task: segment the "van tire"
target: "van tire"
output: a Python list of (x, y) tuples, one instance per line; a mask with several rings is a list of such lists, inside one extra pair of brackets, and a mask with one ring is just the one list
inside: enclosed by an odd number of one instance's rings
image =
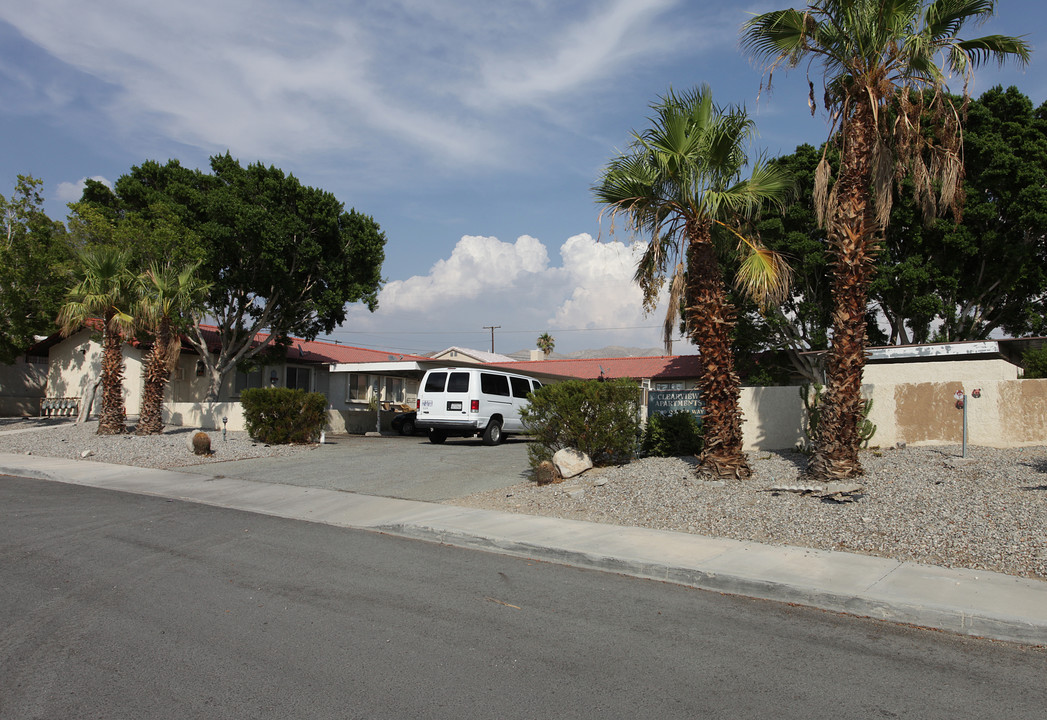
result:
[(483, 445), (492, 446), (500, 444), (503, 440), (502, 427), (501, 423), (497, 420), (492, 419), (487, 426), (483, 434)]
[(447, 434), (441, 431), (430, 429), (428, 435), (429, 441), (434, 444), (442, 444), (447, 438)]

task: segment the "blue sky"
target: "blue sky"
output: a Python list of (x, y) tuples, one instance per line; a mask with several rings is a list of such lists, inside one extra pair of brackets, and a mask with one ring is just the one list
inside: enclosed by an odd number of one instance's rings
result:
[[(331, 336), (347, 344), (417, 352), (457, 345), (490, 350), (490, 325), (496, 325), (496, 351), (528, 349), (541, 331), (554, 335), (557, 352), (616, 345), (659, 347), (661, 310), (645, 318), (631, 277), (635, 250), (625, 234), (612, 235), (589, 191), (601, 168), (646, 122), (650, 103), (667, 90), (708, 83), (718, 104), (744, 104), (757, 121), (759, 136), (753, 152), (789, 153), (801, 142), (820, 143), (828, 132), (825, 115), (809, 116), (803, 68), (775, 78), (773, 94), (760, 93), (762, 75), (738, 50), (738, 30), (749, 14), (784, 7), (786, 2), (739, 3), (705, 0), (499, 1), (378, 0), (372, 1), (181, 0), (177, 3), (144, 3), (139, 0), (38, 0), (0, 5), (0, 192), (8, 195), (19, 172), (44, 179), (49, 214), (59, 219), (87, 176), (111, 181), (148, 158), (206, 168), (210, 154), (230, 152), (245, 164), (259, 160), (282, 168), (378, 220), (389, 240), (378, 312), (352, 308), (347, 323)], [(997, 18), (964, 34), (1024, 34), (1035, 50), (1028, 69), (986, 67), (975, 77), (974, 96), (998, 83), (1017, 86), (1038, 105), (1047, 99), (1047, 56), (1040, 57), (1047, 31), (1047, 5), (1041, 0), (999, 0)]]

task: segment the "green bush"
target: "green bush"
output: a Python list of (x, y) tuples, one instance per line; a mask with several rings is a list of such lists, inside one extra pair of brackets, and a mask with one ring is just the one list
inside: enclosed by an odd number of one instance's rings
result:
[(687, 455), (696, 455), (701, 452), (703, 442), (701, 425), (692, 413), (684, 410), (679, 410), (668, 414), (657, 413), (650, 416), (644, 429), (641, 445), (641, 453), (645, 456), (672, 457)]
[(1027, 350), (1022, 357), (1022, 365), (1024, 369), (1023, 379), (1032, 379), (1047, 378), (1047, 345), (1034, 349)]
[(285, 388), (256, 388), (243, 391), (240, 398), (247, 431), (253, 440), (273, 445), (294, 443), (301, 444), (316, 442), (327, 423), (327, 398), (321, 393), (308, 393), (302, 390)]
[(545, 385), (532, 395), (530, 405), (520, 412), (524, 426), (534, 439), (527, 449), (532, 467), (536, 468), (540, 462), (550, 459), (556, 451), (569, 447), (586, 453), (596, 466), (628, 462), (634, 456), (639, 430), (639, 407), (641, 392), (639, 385), (631, 380), (619, 379), (605, 382), (593, 380), (573, 380)]

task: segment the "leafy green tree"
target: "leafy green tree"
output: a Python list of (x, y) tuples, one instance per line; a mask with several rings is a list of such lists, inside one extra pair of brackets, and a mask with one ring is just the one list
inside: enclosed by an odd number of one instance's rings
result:
[(174, 238), (183, 238), (182, 253), (170, 256), (177, 265), (193, 259), (195, 250), (202, 252), (201, 276), (212, 282), (203, 313), (218, 326), (218, 353), (197, 320), (188, 338), (204, 362), (209, 379), (208, 400), (216, 400), (226, 374), (292, 334), (310, 339), (322, 332), (330, 332), (346, 318), (346, 304), (361, 301), (371, 312), (376, 308), (386, 238), (373, 218), (345, 208), (331, 193), (302, 185), (296, 178), (274, 167), (255, 164), (243, 167), (229, 155), (211, 157), (211, 174), (185, 168), (173, 160), (164, 165), (149, 161), (117, 180), (110, 196), (91, 185), (83, 201), (119, 214), (169, 218)]
[[(865, 361), (867, 304), (879, 243), (878, 233), (889, 224), (894, 177), (910, 175), (925, 215), (931, 216), (941, 207), (951, 207), (958, 213), (962, 172), (959, 114), (944, 90), (947, 76), (937, 62), (942, 58), (950, 72), (969, 81), (974, 69), (986, 59), (1028, 61), (1030, 47), (1021, 39), (995, 35), (962, 41), (958, 35), (969, 21), (983, 21), (994, 13), (995, 0), (810, 0), (804, 10), (778, 10), (756, 16), (743, 27), (743, 45), (755, 58), (765, 61), (769, 72), (804, 62), (821, 64), (825, 89), (824, 103), (834, 121), (831, 134), (840, 144), (840, 177), (830, 190), (829, 161), (824, 157), (816, 177), (816, 209), (827, 228), (833, 275), (834, 316), (824, 408), (808, 473), (818, 478), (859, 476), (863, 472), (860, 464), (861, 379)], [(926, 116), (933, 120), (926, 133), (921, 121)], [(813, 82), (810, 97), (812, 113), (815, 107)]]
[(739, 377), (735, 371), (731, 340), (736, 311), (729, 301), (720, 260), (725, 236), (737, 254), (737, 284), (747, 294), (766, 302), (783, 297), (788, 283), (788, 269), (778, 255), (744, 237), (740, 231), (745, 220), (754, 216), (764, 204), (781, 204), (790, 182), (778, 167), (755, 162), (747, 179), (741, 176), (748, 162), (745, 147), (755, 127), (743, 110), (715, 108), (708, 86), (682, 95), (671, 92), (653, 106), (652, 128), (634, 135), (630, 151), (609, 162), (594, 190), (597, 200), (608, 207), (613, 215), (623, 215), (631, 230), (651, 238), (635, 274), (644, 295), (644, 309), (653, 310), (667, 275), (671, 279), (665, 327), (667, 346), (682, 306), (687, 333), (701, 351), (700, 390), (705, 411), (705, 444), (697, 471), (720, 476), (746, 477), (752, 474), (742, 449)]
[(139, 435), (158, 434), (163, 432), (162, 407), (166, 386), (180, 354), (182, 334), (200, 314), (210, 285), (199, 277), (199, 262), (177, 269), (168, 264), (162, 265), (154, 262), (147, 271), (139, 275), (136, 289), (137, 297), (133, 312), (136, 324), (150, 335), (151, 343), (145, 359), (143, 371), (143, 391), (138, 422), (134, 431)]
[(36, 341), (36, 336), (51, 334), (55, 329), (55, 319), (62, 304), (62, 296), (70, 280), (72, 254), (62, 225), (49, 219), (42, 209), (43, 199), (40, 192), (43, 182), (31, 176), (18, 175), (15, 190), (9, 200), (0, 194), (0, 220), (3, 224), (0, 240), (0, 363), (10, 363)]
[[(1014, 335), (1042, 334), (1047, 273), (1047, 105), (1035, 110), (1030, 100), (1015, 88), (994, 88), (969, 103), (964, 124), (965, 210), (961, 220), (949, 216), (927, 223), (907, 181), (895, 189), (891, 220), (880, 244), (867, 314), (867, 336), (875, 345), (984, 339), (1001, 330)], [(787, 166), (797, 182), (797, 195), (781, 217), (766, 218), (759, 226), (763, 243), (789, 257), (795, 274), (790, 296), (781, 306), (784, 317), (772, 312), (766, 318), (747, 305), (739, 323), (737, 345), (741, 359), (751, 358), (743, 373), (750, 376), (769, 366), (776, 381), (783, 366), (797, 371), (810, 382), (822, 382), (821, 372), (805, 373), (804, 362), (814, 358), (804, 351), (825, 348), (832, 307), (825, 278), (829, 270), (825, 252), (825, 236), (814, 220), (813, 188), (819, 151), (803, 145), (793, 153), (774, 160)], [(774, 349), (785, 349), (775, 366)]]
[(64, 334), (68, 335), (78, 330), (92, 319), (102, 316), (102, 358), (101, 381), (103, 396), (97, 434), (121, 434), (126, 432), (126, 415), (123, 394), (123, 364), (122, 345), (125, 334), (133, 327), (133, 316), (129, 313), (133, 300), (134, 275), (128, 270), (129, 253), (105, 246), (81, 250), (77, 256), (78, 264), (74, 272), (74, 281), (59, 312), (58, 319)]

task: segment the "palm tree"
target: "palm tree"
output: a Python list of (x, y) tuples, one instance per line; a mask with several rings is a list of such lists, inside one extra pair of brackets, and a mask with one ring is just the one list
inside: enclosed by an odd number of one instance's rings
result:
[(681, 95), (670, 92), (653, 105), (652, 128), (635, 134), (629, 151), (608, 163), (594, 192), (614, 217), (622, 214), (631, 230), (651, 238), (634, 276), (643, 291), (645, 311), (653, 311), (667, 275), (671, 278), (665, 329), (666, 348), (671, 353), (671, 337), (681, 310), (690, 339), (700, 348), (701, 366), (699, 385), (704, 411), (705, 444), (697, 471), (718, 476), (748, 477), (751, 472), (742, 449), (739, 377), (735, 371), (731, 340), (735, 317), (721, 268), (717, 239), (730, 236), (741, 258), (736, 280), (740, 289), (765, 303), (781, 298), (788, 286), (789, 270), (779, 256), (741, 235), (740, 226), (767, 202), (780, 205), (791, 183), (781, 170), (757, 161), (746, 180), (741, 175), (748, 162), (744, 147), (755, 128), (743, 109), (730, 108), (726, 112), (714, 106), (708, 86)]
[(67, 292), (66, 301), (60, 310), (58, 320), (66, 336), (77, 330), (94, 317), (101, 316), (103, 353), (101, 371), (102, 397), (102, 409), (99, 419), (98, 434), (120, 434), (126, 432), (123, 392), (123, 360), (122, 351), (123, 333), (131, 327), (133, 318), (126, 310), (131, 305), (131, 290), (134, 279), (128, 268), (130, 253), (109, 247), (95, 247), (78, 252), (79, 261), (73, 287)]
[[(850, 478), (863, 474), (858, 455), (862, 401), (860, 391), (865, 360), (867, 299), (880, 239), (890, 217), (892, 180), (910, 174), (927, 216), (949, 206), (958, 218), (962, 196), (961, 114), (946, 94), (946, 74), (937, 61), (942, 58), (948, 70), (964, 79), (964, 102), (973, 70), (986, 60), (1028, 62), (1029, 46), (1020, 38), (992, 35), (965, 41), (957, 36), (968, 21), (982, 22), (994, 13), (996, 0), (810, 0), (805, 10), (785, 9), (758, 15), (743, 26), (742, 46), (765, 65), (770, 76), (779, 67), (791, 68), (803, 61), (822, 64), (825, 106), (833, 123), (829, 134), (840, 145), (840, 177), (829, 191), (830, 168), (824, 155), (817, 172), (815, 198), (820, 221), (826, 226), (833, 270), (832, 295), (835, 305), (825, 398), (808, 473), (819, 478)], [(808, 79), (812, 114), (815, 108), (814, 84)]]
[(542, 351), (545, 356), (548, 356), (553, 350), (555, 346), (555, 340), (549, 333), (545, 332), (538, 337), (536, 343), (538, 348)]
[(151, 264), (150, 268), (138, 278), (138, 298), (134, 314), (138, 323), (153, 336), (152, 347), (147, 355), (143, 372), (144, 383), (139, 418), (135, 431), (137, 435), (158, 434), (163, 432), (162, 407), (166, 387), (171, 371), (177, 362), (181, 347), (181, 333), (186, 320), (201, 307), (210, 285), (201, 281), (196, 274), (201, 264), (197, 262), (177, 271), (169, 265)]

